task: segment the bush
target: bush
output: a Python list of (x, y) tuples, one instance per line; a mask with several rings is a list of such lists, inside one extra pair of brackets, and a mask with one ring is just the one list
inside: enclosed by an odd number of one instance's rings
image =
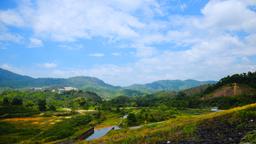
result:
[(14, 97), (12, 100), (11, 104), (14, 105), (22, 105), (23, 104), (23, 100), (22, 99), (18, 97)]
[(19, 117), (30, 116), (34, 114), (37, 114), (38, 112), (39, 111), (32, 108), (28, 108), (23, 106), (3, 106), (1, 107), (0, 108), (0, 113), (1, 117)]
[(127, 117), (127, 122), (128, 126), (132, 126), (137, 125), (137, 121), (136, 117), (134, 113), (129, 113)]
[(38, 107), (40, 111), (46, 111), (46, 100), (45, 99), (41, 99), (39, 100), (38, 101)]

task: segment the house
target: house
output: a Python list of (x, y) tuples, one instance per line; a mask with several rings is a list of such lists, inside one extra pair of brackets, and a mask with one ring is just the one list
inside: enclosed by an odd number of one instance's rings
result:
[(78, 90), (78, 89), (74, 87), (64, 87), (64, 91), (73, 91), (71, 90), (76, 91)]
[(60, 94), (65, 93), (63, 92), (74, 91), (78, 91), (78, 89), (74, 87), (65, 87), (61, 88), (58, 88), (56, 91)]
[(58, 90), (58, 94), (60, 94), (64, 93), (65, 90), (63, 88), (59, 88)]
[(212, 107), (211, 110), (212, 112), (216, 112), (221, 111), (217, 108), (219, 107)]
[(43, 91), (43, 88), (39, 87), (35, 87), (30, 89), (33, 91)]

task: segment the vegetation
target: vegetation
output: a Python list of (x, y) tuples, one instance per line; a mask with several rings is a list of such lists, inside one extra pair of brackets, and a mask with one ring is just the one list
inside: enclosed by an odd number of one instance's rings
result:
[(65, 79), (63, 78), (34, 78), (27, 76), (20, 75), (0, 68), (0, 92), (2, 87), (3, 90), (10, 88), (17, 88), (21, 89), (28, 88), (33, 88), (38, 87), (43, 88), (64, 87), (69, 86), (78, 88), (85, 91), (91, 91), (107, 99), (118, 96), (122, 95), (133, 96), (140, 96), (145, 94), (149, 92), (155, 92), (161, 90), (165, 90), (169, 91), (172, 90), (176, 91), (185, 89), (205, 84), (209, 84), (216, 83), (213, 81), (205, 81), (187, 80), (183, 81), (177, 80), (170, 80), (158, 81), (151, 83), (143, 85), (134, 85), (126, 87), (121, 87), (110, 85), (99, 79), (94, 77), (78, 76)]
[[(92, 127), (98, 129), (111, 126), (119, 126), (122, 130), (113, 131), (98, 140), (89, 141), (92, 143), (104, 142), (105, 143), (163, 143), (167, 141), (178, 143), (182, 141), (194, 143), (209, 143), (209, 141), (227, 143), (250, 142), (254, 142), (255, 135), (256, 107), (256, 96), (256, 89), (254, 85), (255, 79), (255, 73), (248, 73), (227, 77), (212, 85), (205, 85), (180, 91), (160, 91), (148, 94), (126, 89), (125, 92), (135, 94), (132, 96), (123, 95), (115, 96), (110, 99), (103, 98), (96, 93), (84, 90), (54, 91), (51, 89), (36, 90), (32, 89), (5, 89), (0, 94), (0, 143), (36, 143), (59, 142), (75, 142), (84, 132)], [(223, 111), (213, 113), (210, 111), (211, 107), (217, 107)], [(72, 78), (72, 82), (83, 83), (82, 78)], [(234, 82), (239, 87), (238, 92), (234, 95)], [(95, 79), (89, 79), (95, 83), (100, 83), (105, 84)], [(228, 91), (223, 96), (221, 91)], [(236, 134), (229, 134), (231, 130)]]
[[(244, 142), (245, 141), (250, 141), (253, 136), (254, 138), (254, 131), (253, 131), (256, 127), (256, 123), (254, 122), (256, 119), (256, 104), (248, 105), (216, 113), (205, 114), (194, 116), (185, 116), (171, 119), (162, 123), (157, 123), (153, 125), (149, 125), (138, 129), (132, 130), (128, 129), (124, 129), (117, 131), (113, 131), (106, 136), (95, 140), (89, 143), (131, 143), (135, 144), (146, 143), (155, 143), (160, 142), (165, 143), (168, 141), (172, 143), (211, 143), (239, 143), (242, 138)], [(244, 134), (246, 136), (243, 138)]]
[(209, 93), (217, 89), (218, 88), (227, 84), (239, 83), (240, 84), (245, 84), (251, 87), (256, 88), (256, 72), (247, 72), (249, 73), (235, 74), (231, 76), (228, 76), (223, 78), (215, 84), (209, 87), (205, 90), (205, 93)]
[(63, 139), (73, 135), (75, 132), (79, 131), (80, 127), (84, 126), (87, 127), (88, 127), (88, 125), (92, 120), (92, 119), (91, 115), (81, 115), (79, 116), (75, 116), (71, 118), (64, 121), (62, 121), (54, 125), (45, 131), (38, 135), (35, 139), (41, 139), (45, 142), (46, 141), (52, 141), (60, 139)]

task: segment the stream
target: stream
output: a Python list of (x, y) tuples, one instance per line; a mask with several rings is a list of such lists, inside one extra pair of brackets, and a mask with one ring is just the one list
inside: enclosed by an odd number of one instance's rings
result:
[(105, 135), (111, 130), (113, 129), (114, 130), (120, 129), (120, 127), (116, 126), (110, 126), (112, 127), (107, 127), (99, 129), (96, 129), (93, 134), (89, 136), (86, 140), (88, 141), (99, 138)]

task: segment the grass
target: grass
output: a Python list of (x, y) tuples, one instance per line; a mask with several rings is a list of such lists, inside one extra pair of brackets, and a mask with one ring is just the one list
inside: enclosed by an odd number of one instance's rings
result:
[(14, 121), (10, 122), (2, 121), (0, 121), (0, 127), (1, 131), (0, 136), (0, 143), (4, 144), (9, 143), (17, 143), (21, 141), (27, 140), (27, 139), (31, 138), (32, 135), (36, 135), (41, 131), (39, 127), (33, 125), (26, 122), (26, 123)]
[(242, 140), (241, 144), (247, 144), (245, 143), (250, 144), (248, 143), (255, 144), (256, 142), (256, 130), (249, 132), (244, 136), (244, 138)]
[[(41, 143), (68, 141), (80, 135), (91, 126), (96, 125), (96, 129), (99, 128), (117, 125), (122, 121), (122, 114), (114, 113), (105, 111), (101, 111), (102, 115), (100, 118), (94, 118), (89, 121), (84, 120), (83, 117), (87, 115), (95, 115), (92, 113), (78, 113), (66, 116), (57, 116), (53, 113), (49, 113), (47, 116), (38, 114), (31, 117), (8, 118), (0, 119), (0, 143), (32, 143), (36, 142)], [(232, 109), (214, 113), (209, 113), (209, 110), (205, 109), (189, 109), (179, 110), (179, 115), (175, 118), (160, 122), (145, 125), (141, 128), (132, 130), (124, 128), (120, 130), (112, 131), (107, 135), (99, 139), (88, 142), (84, 141), (84, 143), (134, 143), (132, 144), (141, 143), (154, 143), (170, 139), (174, 140), (185, 139), (183, 140), (194, 138), (196, 141), (197, 137), (196, 133), (199, 123), (212, 119), (230, 114), (234, 115), (233, 112), (241, 111), (236, 116), (229, 118), (229, 123), (232, 124), (237, 122), (237, 117), (242, 120), (255, 115), (254, 111), (247, 111), (247, 109), (252, 108), (256, 109), (256, 104), (252, 104), (246, 106), (234, 108)], [(255, 137), (255, 134), (248, 133), (248, 136), (243, 139), (250, 139)], [(132, 109), (133, 112), (137, 112), (141, 109)]]
[(51, 115), (53, 116), (36, 115), (32, 117), (7, 118), (1, 119), (0, 122), (0, 143), (19, 143), (23, 142), (28, 143), (32, 143), (33, 141), (44, 142), (60, 139), (62, 139), (71, 136), (80, 131), (80, 128), (80, 127), (84, 129), (82, 131), (87, 128), (88, 128), (87, 122), (90, 123), (81, 117), (83, 117), (87, 116), (85, 115), (80, 114), (69, 116), (54, 116), (54, 114)]
[(122, 120), (122, 115), (115, 113), (107, 112), (103, 112), (104, 118), (106, 120), (104, 120), (100, 123), (97, 125), (96, 124), (96, 129), (107, 127), (115, 125), (119, 125)]
[(185, 139), (193, 137), (196, 139), (196, 135), (194, 135), (194, 130), (195, 132), (196, 127), (199, 123), (209, 119), (211, 119), (234, 113), (235, 112), (252, 108), (256, 108), (256, 104), (250, 104), (248, 105), (234, 108), (229, 110), (225, 110), (220, 112), (212, 113), (205, 114), (192, 116), (190, 115), (182, 116), (154, 125), (146, 126), (142, 128), (134, 130), (124, 129), (119, 130), (110, 132), (109, 134), (99, 139), (97, 139), (93, 141), (87, 142), (83, 142), (86, 143), (134, 143), (132, 144), (141, 143), (154, 143), (170, 139), (178, 140), (181, 139), (185, 140)]
[(116, 113), (106, 112), (102, 112), (104, 119), (100, 118), (87, 118), (95, 114), (95, 111), (89, 111), (78, 113), (71, 113), (65, 109), (57, 112), (48, 112), (35, 115), (28, 117), (4, 118), (0, 119), (0, 143), (35, 143), (33, 142), (44, 143), (54, 141), (63, 141), (76, 138), (92, 126), (97, 125), (96, 129), (97, 128), (105, 127), (119, 124), (121, 120), (121, 115)]

